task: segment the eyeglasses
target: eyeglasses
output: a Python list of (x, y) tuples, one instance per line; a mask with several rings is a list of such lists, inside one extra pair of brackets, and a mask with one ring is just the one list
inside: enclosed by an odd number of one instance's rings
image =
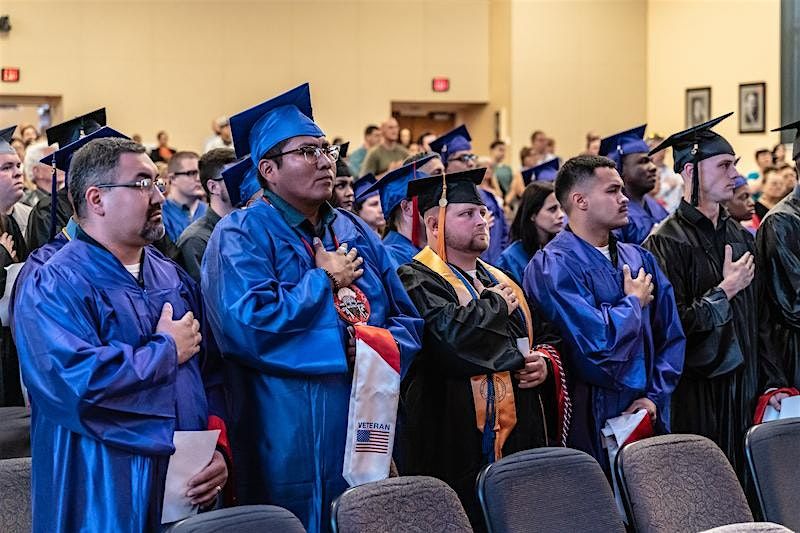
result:
[(119, 184), (99, 184), (94, 186), (101, 188), (116, 188), (120, 187), (129, 188), (136, 188), (138, 189), (152, 192), (154, 187), (158, 189), (163, 194), (166, 190), (166, 182), (162, 179), (154, 179), (146, 178), (135, 182)]
[(307, 164), (315, 164), (319, 158), (323, 154), (332, 162), (338, 161), (340, 150), (340, 145), (333, 145), (326, 147), (322, 147), (307, 145), (295, 149), (280, 153), (270, 157), (271, 159), (294, 153), (298, 153), (302, 154)]
[(478, 157), (477, 155), (473, 154), (464, 154), (458, 157), (449, 158), (447, 162), (454, 161), (460, 161), (463, 163), (467, 163), (470, 161), (476, 161)]
[(176, 177), (181, 176), (194, 177), (192, 178), (199, 176), (199, 170), (193, 170), (175, 172), (171, 174)]

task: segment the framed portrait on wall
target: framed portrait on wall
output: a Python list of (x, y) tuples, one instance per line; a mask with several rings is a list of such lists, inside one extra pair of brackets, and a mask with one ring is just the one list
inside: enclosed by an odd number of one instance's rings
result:
[(697, 88), (690, 88), (686, 89), (685, 102), (685, 127), (688, 128), (710, 120), (711, 116), (711, 87), (699, 87)]
[(739, 133), (765, 133), (766, 82), (758, 82), (756, 83), (739, 84)]

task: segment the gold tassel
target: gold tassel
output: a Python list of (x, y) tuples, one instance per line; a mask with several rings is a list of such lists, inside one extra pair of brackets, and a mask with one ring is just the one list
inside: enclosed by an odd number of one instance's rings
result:
[(446, 246), (445, 241), (445, 219), (447, 203), (447, 193), (446, 172), (442, 172), (442, 185), (443, 187), (441, 196), (439, 202), (438, 225), (439, 229), (437, 243), (437, 253), (444, 262), (447, 262)]

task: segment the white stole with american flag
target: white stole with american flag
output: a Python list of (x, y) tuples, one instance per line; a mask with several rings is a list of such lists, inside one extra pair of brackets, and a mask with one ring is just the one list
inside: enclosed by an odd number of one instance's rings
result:
[(364, 325), (355, 325), (356, 357), (349, 406), (348, 427), (343, 470), (343, 477), (352, 486), (388, 478), (395, 434), (400, 387), (400, 356), (399, 349), (390, 332), (383, 328)]

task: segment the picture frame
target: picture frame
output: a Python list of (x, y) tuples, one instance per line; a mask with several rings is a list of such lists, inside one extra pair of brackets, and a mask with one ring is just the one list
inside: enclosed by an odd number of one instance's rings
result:
[(687, 88), (685, 92), (685, 126), (687, 129), (712, 119), (711, 96), (712, 96), (711, 87), (696, 87), (694, 88)]
[(739, 108), (738, 117), (740, 134), (753, 133), (764, 133), (766, 130), (765, 126), (766, 104), (766, 82), (739, 83)]

